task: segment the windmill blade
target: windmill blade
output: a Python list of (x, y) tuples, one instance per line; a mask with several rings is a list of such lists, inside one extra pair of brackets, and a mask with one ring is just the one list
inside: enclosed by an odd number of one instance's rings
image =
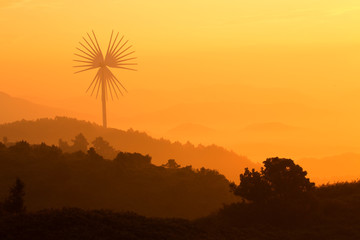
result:
[(103, 68), (102, 71), (102, 87), (103, 89), (102, 94), (104, 94), (105, 101), (108, 101), (108, 82), (107, 84), (108, 76), (108, 72), (106, 68)]
[[(91, 96), (93, 95), (94, 91), (95, 90), (97, 85), (98, 85), (99, 81), (99, 80), (98, 76), (95, 81), (95, 83), (92, 89)], [(87, 91), (86, 92), (90, 89), (91, 85), (90, 85)]]
[(90, 64), (88, 65), (82, 65), (72, 66), (75, 67), (89, 67), (94, 65)]
[(120, 89), (116, 84), (116, 82), (114, 82), (114, 81), (110, 76), (109, 81), (113, 88), (113, 90), (117, 98), (118, 99), (119, 99), (116, 88), (115, 88), (114, 84), (115, 84), (117, 88), (118, 88), (120, 93), (123, 95)]
[[(122, 91), (119, 86), (119, 84), (114, 80), (116, 79), (112, 78), (112, 81), (122, 96), (124, 96), (123, 92)], [(125, 90), (127, 93), (126, 89)]]
[(91, 67), (89, 68), (75, 72), (75, 74), (78, 73), (86, 71), (97, 68), (95, 67)]
[[(74, 61), (87, 63), (90, 65), (79, 65), (75, 67), (90, 67), (97, 68), (102, 66), (104, 60), (99, 46), (97, 42), (95, 34), (94, 35), (97, 45), (94, 42), (91, 36), (87, 33), (88, 38), (89, 36), (90, 42), (84, 37), (83, 38), (83, 39), (87, 45), (87, 46), (80, 42), (79, 43), (84, 49), (79, 48), (75, 48), (77, 49), (83, 53), (85, 55), (79, 54), (74, 54), (89, 61), (80, 60), (76, 60)], [(85, 69), (88, 70), (90, 69)]]
[(94, 78), (86, 91), (86, 94), (91, 87), (95, 81), (96, 79), (97, 81), (98, 76), (98, 72), (97, 72)]
[(115, 64), (115, 60), (112, 54), (112, 50), (115, 44), (119, 33), (118, 32), (113, 42), (112, 40), (113, 34), (113, 30), (112, 32), (109, 43), (107, 51), (105, 58), (105, 64), (108, 66), (113, 66)]
[[(113, 31), (112, 33), (109, 44), (106, 56), (109, 57), (109, 54), (111, 57), (114, 47), (114, 46), (117, 40), (119, 33), (117, 33), (113, 42), (112, 41), (112, 45), (111, 42), (111, 38), (112, 40)], [(111, 48), (110, 45), (110, 43), (111, 44)], [(120, 42), (121, 40), (122, 40), (121, 38)], [(120, 43), (119, 41), (119, 43), (117, 45)]]
[[(136, 59), (136, 57), (125, 59), (121, 59), (129, 55), (134, 53), (136, 51), (133, 51), (121, 56), (121, 54), (122, 54), (132, 47), (131, 45), (124, 50), (122, 52), (118, 53), (116, 57), (116, 63), (108, 61), (107, 64), (110, 67), (118, 68), (122, 68), (121, 66), (124, 65), (138, 65), (135, 63), (123, 63), (130, 60)], [(123, 68), (124, 69), (136, 71), (135, 69), (127, 68)]]
[(95, 83), (95, 84), (91, 93), (91, 96), (93, 96), (94, 92), (99, 84), (100, 84), (100, 78), (99, 75)]
[(119, 63), (131, 60), (137, 59), (137, 57), (132, 57), (134, 58), (130, 58), (117, 61)]
[(122, 37), (114, 48), (112, 49), (111, 54), (114, 55), (115, 49), (116, 51), (119, 45), (122, 41), (124, 37), (123, 35)]
[(135, 69), (125, 67), (117, 66), (114, 68), (125, 69), (125, 70), (138, 71)]
[(103, 85), (103, 78), (102, 80), (101, 76), (100, 74), (98, 88), (97, 89), (96, 100), (97, 98), (99, 93), (100, 87), (101, 86)]
[(112, 45), (109, 51), (111, 54), (113, 51), (113, 49), (118, 37), (119, 33), (118, 31), (117, 35), (116, 35)]
[(74, 53), (74, 55), (80, 58), (72, 60), (78, 63), (78, 65), (72, 66), (76, 68), (85, 68), (74, 73), (78, 73), (98, 68), (96, 73), (85, 93), (91, 91), (91, 96), (96, 94), (96, 99), (100, 94), (100, 88), (102, 88), (102, 92), (106, 101), (111, 97), (113, 101), (115, 96), (118, 100), (120, 95), (124, 95), (123, 91), (127, 92), (127, 90), (119, 80), (115, 76), (108, 67), (112, 67), (127, 70), (138, 71), (130, 67), (124, 67), (127, 66), (134, 66), (139, 64), (130, 60), (138, 59), (135, 57), (126, 57), (136, 52), (129, 50), (133, 45), (128, 46), (128, 40), (124, 41), (124, 35), (120, 39), (118, 31), (115, 36), (114, 32), (112, 30), (105, 57), (105, 59), (94, 31), (92, 31), (92, 34), (86, 33), (88, 37), (82, 37), (83, 42), (79, 42), (80, 46), (76, 48), (80, 53)]
[(118, 51), (117, 47), (120, 43), (122, 41), (123, 37), (120, 40), (114, 48), (114, 46), (116, 42), (117, 36), (118, 38), (118, 32), (115, 39), (112, 43), (112, 35), (111, 35), (109, 44), (107, 52), (105, 59), (105, 64), (110, 67), (115, 67), (117, 64), (117, 60), (114, 54), (115, 51)]
[(97, 46), (94, 42), (92, 38), (89, 34), (88, 32), (87, 35), (93, 45), (96, 50), (97, 48), (97, 52), (100, 53), (101, 53), (101, 51), (100, 47)]
[(108, 56), (111, 43), (112, 42), (113, 30), (112, 31), (110, 38), (109, 44), (107, 50), (106, 56)]
[[(111, 77), (111, 79), (113, 83), (116, 87), (118, 91), (119, 91), (122, 96), (124, 96), (123, 92), (122, 91), (119, 86), (120, 85), (116, 82), (115, 78)], [(123, 89), (125, 89), (126, 93), (127, 91), (122, 85)]]
[(102, 56), (102, 53), (98, 42), (95, 34), (93, 30), (92, 32), (94, 37), (97, 45), (98, 47), (99, 52)]
[(136, 63), (121, 63), (123, 64), (118, 64), (119, 66), (126, 65), (139, 65)]
[(99, 83), (97, 87), (96, 100), (99, 94), (100, 88), (100, 87), (102, 88), (104, 83), (103, 78), (104, 80), (104, 69), (102, 68), (100, 68), (98, 72), (99, 74)]
[(119, 53), (114, 57), (117, 58), (122, 54), (132, 47), (132, 45), (131, 45), (128, 47), (120, 53)]
[(115, 76), (111, 71), (109, 71), (111, 75), (111, 77), (115, 80), (116, 80), (117, 83), (127, 92), (129, 92), (127, 90), (122, 84)]
[(84, 40), (88, 45), (91, 49), (95, 56), (99, 55), (98, 54), (98, 50), (93, 48), (91, 44), (83, 37)]
[(88, 60), (93, 61), (93, 60), (87, 57), (83, 56), (79, 54), (74, 53), (74, 55), (79, 56), (77, 57), (81, 57)]
[(109, 89), (110, 95), (112, 100), (114, 100), (112, 90), (110, 84), (109, 78), (107, 76), (105, 80), (105, 81), (107, 85), (107, 89)]
[(78, 43), (85, 48), (92, 57), (96, 58), (97, 55), (90, 50), (84, 45), (80, 42)]
[[(113, 88), (114, 93), (115, 93), (117, 98), (119, 99), (118, 95), (117, 94), (117, 88), (118, 90), (123, 97), (123, 94), (121, 90), (118, 85), (113, 78), (113, 74), (112, 73), (108, 68), (107, 71), (109, 77), (108, 79)], [(116, 85), (116, 89), (115, 87)]]
[(105, 75), (104, 78), (102, 82), (102, 87), (103, 89), (104, 88), (104, 92), (101, 88), (102, 93), (101, 91), (101, 98), (103, 95), (104, 94), (105, 101), (108, 101), (108, 96), (107, 85), (107, 81)]
[(93, 59), (95, 58), (81, 49), (79, 48), (75, 48), (85, 54), (91, 58), (91, 61), (95, 60)]
[(135, 53), (135, 51), (131, 51), (133, 52), (128, 53), (117, 58), (118, 61), (125, 57), (130, 55), (134, 53)]
[(114, 100), (112, 92), (112, 87), (113, 87), (114, 93), (115, 93), (117, 98), (118, 98), (116, 91), (116, 89), (112, 86), (111, 87), (110, 82), (112, 85), (111, 79), (111, 73), (109, 69), (108, 68), (104, 68), (104, 75), (106, 76), (106, 80), (105, 78), (107, 85), (108, 89), (109, 87), (110, 96), (111, 94), (111, 99)]
[(121, 47), (116, 50), (117, 51), (112, 54), (115, 56), (116, 56), (121, 49), (128, 43), (128, 40), (124, 43), (123, 44)]
[(87, 63), (93, 63), (90, 61), (86, 61), (74, 59), (72, 60), (76, 62)]

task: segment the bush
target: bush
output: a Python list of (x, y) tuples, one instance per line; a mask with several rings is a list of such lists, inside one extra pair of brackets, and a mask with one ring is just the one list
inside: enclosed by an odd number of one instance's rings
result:
[(256, 203), (266, 203), (270, 201), (300, 201), (309, 198), (315, 186), (307, 177), (306, 179), (307, 172), (303, 170), (300, 166), (294, 163), (292, 159), (279, 158), (269, 158), (264, 162), (264, 168), (261, 168), (260, 172), (254, 170), (250, 171), (246, 168), (244, 173), (240, 175), (240, 183), (237, 187), (234, 183), (230, 185), (234, 194)]

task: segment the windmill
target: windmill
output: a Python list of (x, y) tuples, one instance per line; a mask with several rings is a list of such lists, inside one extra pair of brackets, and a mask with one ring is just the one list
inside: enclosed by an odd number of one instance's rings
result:
[(123, 91), (128, 92), (122, 84), (115, 76), (109, 68), (114, 68), (137, 71), (129, 66), (138, 64), (130, 62), (137, 58), (131, 56), (135, 51), (130, 50), (133, 45), (127, 46), (128, 40), (124, 42), (124, 35), (118, 40), (119, 33), (118, 32), (113, 40), (114, 31), (112, 31), (105, 58), (101, 50), (94, 31), (92, 31), (92, 36), (87, 32), (88, 40), (83, 36), (84, 43), (80, 42), (79, 43), (81, 47), (75, 48), (80, 52), (74, 54), (81, 59), (73, 60), (83, 65), (78, 65), (73, 67), (80, 68), (84, 68), (81, 70), (74, 73), (78, 73), (94, 69), (97, 69), (96, 74), (90, 85), (86, 91), (87, 92), (92, 88), (91, 96), (96, 93), (96, 99), (98, 96), (101, 88), (102, 111), (103, 115), (103, 127), (107, 128), (106, 102), (108, 99), (109, 91), (112, 100), (115, 95), (118, 100), (119, 94), (123, 95)]

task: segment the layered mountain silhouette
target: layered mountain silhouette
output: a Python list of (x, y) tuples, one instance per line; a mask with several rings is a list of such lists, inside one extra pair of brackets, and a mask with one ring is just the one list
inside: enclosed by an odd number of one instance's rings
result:
[[(321, 104), (315, 103), (310, 99), (300, 94), (277, 89), (252, 88), (244, 86), (240, 88), (228, 86), (229, 92), (224, 90), (224, 86), (214, 86), (214, 88), (195, 89), (184, 89), (190, 95), (183, 96), (176, 92), (148, 91), (135, 90), (117, 103), (109, 102), (109, 126), (121, 129), (127, 129), (131, 128), (146, 132), (153, 137), (185, 142), (189, 141), (195, 144), (210, 145), (214, 143), (233, 150), (238, 154), (244, 155), (257, 162), (261, 162), (270, 156), (276, 156), (299, 158), (310, 156), (319, 157), (347, 152), (359, 152), (359, 148), (353, 136), (348, 133), (339, 134), (338, 123), (332, 123), (333, 119), (338, 119), (339, 113), (320, 108)], [(64, 99), (63, 103), (56, 105), (68, 110), (49, 107), (1, 94), (0, 104), (3, 110), (0, 119), (0, 123), (12, 122), (22, 119), (33, 120), (46, 117), (65, 116), (100, 122), (101, 104), (90, 98), (78, 98)], [(150, 99), (145, 108), (143, 99)], [(195, 96), (201, 96), (200, 100)], [(234, 89), (241, 89), (240, 92)], [(345, 140), (347, 144), (342, 144)]]
[(156, 139), (143, 132), (136, 131), (132, 129), (126, 131), (112, 128), (104, 128), (94, 123), (74, 119), (65, 117), (56, 117), (52, 119), (46, 118), (30, 121), (24, 120), (0, 125), (0, 132), (2, 136), (7, 137), (8, 142), (13, 142), (23, 140), (36, 144), (43, 142), (50, 144), (58, 145), (60, 139), (68, 141), (74, 138), (77, 134), (82, 133), (89, 142), (100, 136), (111, 144), (116, 149), (125, 152), (138, 152), (145, 155), (148, 154), (153, 158), (152, 162), (157, 165), (165, 164), (168, 159), (175, 159), (177, 163), (183, 166), (192, 165), (193, 168), (205, 168), (217, 170), (231, 180), (238, 181), (239, 172), (242, 172), (245, 167), (256, 168), (259, 166), (248, 159), (224, 148), (214, 145), (206, 146), (200, 145), (196, 146), (188, 142), (184, 145), (179, 142), (174, 142), (164, 139)]
[(71, 112), (63, 109), (50, 107), (38, 104), (33, 103), (29, 101), (19, 98), (13, 97), (3, 92), (0, 92), (0, 108), (2, 109), (2, 113), (0, 119), (0, 123), (6, 123), (15, 121), (23, 119), (35, 119), (47, 117), (54, 117), (60, 115), (65, 115), (67, 116), (72, 115)]
[[(240, 155), (248, 156), (252, 161), (261, 162), (267, 158), (276, 156), (293, 158), (302, 161), (311, 176), (319, 178), (319, 182), (354, 179), (358, 175), (357, 171), (360, 161), (353, 161), (346, 155), (339, 154), (349, 152), (359, 152), (359, 147), (354, 144), (353, 136), (346, 137), (346, 132), (339, 137), (336, 129), (328, 127), (329, 131), (325, 132), (316, 126), (330, 124), (328, 119), (337, 119), (335, 113), (329, 113), (320, 110), (315, 107), (309, 108), (299, 103), (297, 98), (306, 102), (304, 96), (299, 96), (295, 94), (296, 98), (291, 98), (292, 103), (279, 102), (287, 96), (278, 91), (270, 92), (262, 90), (244, 88), (241, 97), (244, 103), (235, 103), (236, 97), (235, 92), (227, 96), (227, 104), (219, 102), (206, 102), (214, 93), (205, 89), (204, 102), (193, 102), (191, 98), (184, 98), (184, 103), (157, 110), (153, 107), (146, 113), (136, 113), (140, 105), (136, 98), (136, 94), (150, 94), (145, 92), (137, 92), (123, 100), (128, 102), (123, 110), (128, 114), (119, 113), (113, 109), (111, 120), (123, 129), (128, 129), (132, 127), (142, 131), (109, 129), (105, 130), (98, 125), (87, 122), (70, 119), (55, 118), (55, 116), (65, 116), (94, 121), (98, 118), (74, 112), (82, 106), (93, 106), (84, 102), (72, 108), (65, 107), (72, 111), (35, 104), (23, 99), (12, 97), (7, 94), (0, 92), (0, 105), (2, 112), (0, 119), (0, 123), (10, 123), (21, 119), (34, 120), (42, 118), (53, 118), (34, 122), (24, 121), (20, 124), (8, 124), (0, 127), (0, 139), (4, 136), (8, 137), (9, 141), (27, 140), (33, 143), (45, 142), (58, 145), (59, 138), (65, 141), (69, 141), (82, 132), (90, 142), (100, 135), (117, 150), (139, 152), (153, 156), (153, 163), (159, 165), (164, 164), (168, 159), (173, 158), (182, 165), (192, 165), (196, 168), (205, 167), (218, 170), (231, 180), (239, 181), (238, 174), (246, 167), (258, 166)], [(324, 171), (322, 162), (332, 163), (329, 159), (323, 161), (322, 156), (334, 156), (337, 160), (332, 166), (338, 163), (340, 167), (349, 170), (346, 175), (336, 171), (337, 167), (331, 167), (332, 171)], [(315, 121), (313, 129), (302, 125), (300, 116), (310, 116), (307, 121)], [(215, 143), (233, 149), (235, 152), (210, 144)], [(159, 104), (166, 100), (153, 93)], [(262, 95), (270, 103), (264, 104), (261, 100), (256, 101)], [(216, 126), (215, 122), (226, 123), (223, 127)], [(15, 127), (13, 131), (8, 129)], [(142, 132), (144, 128), (147, 133)], [(169, 98), (174, 97), (169, 94)]]

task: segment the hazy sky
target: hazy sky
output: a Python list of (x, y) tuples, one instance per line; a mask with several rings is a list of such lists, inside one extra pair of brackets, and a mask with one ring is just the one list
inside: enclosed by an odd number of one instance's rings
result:
[(109, 1), (31, 0), (19, 0), (15, 1), (1, 0), (0, 18), (1, 30), (0, 37), (2, 90), (18, 95), (37, 96), (43, 99), (66, 96), (79, 96), (88, 83), (92, 73), (75, 76), (71, 67), (74, 52), (78, 42), (87, 31), (95, 30), (101, 41), (101, 45), (105, 48), (112, 29), (125, 35), (135, 47), (139, 61), (139, 74), (121, 72), (128, 89), (141, 88), (149, 88), (176, 89), (190, 86), (217, 83), (237, 83), (264, 86), (294, 88), (313, 93), (321, 89), (349, 89), (360, 88), (358, 64), (360, 57), (360, 31), (358, 27), (360, 23), (360, 1), (316, 0), (295, 1), (281, 0), (257, 0), (247, 1), (231, 0), (217, 1), (193, 0), (173, 1), (147, 0)]
[[(119, 31), (133, 44), (138, 56), (138, 72), (115, 71), (130, 92), (119, 101), (110, 103), (109, 126), (142, 128), (159, 137), (167, 131), (159, 126), (169, 129), (182, 124), (192, 123), (206, 126), (222, 133), (207, 141), (223, 144), (229, 147), (236, 147), (238, 142), (246, 142), (233, 136), (229, 129), (243, 129), (248, 125), (279, 121), (289, 127), (302, 127), (321, 132), (314, 142), (327, 139), (326, 133), (332, 134), (329, 144), (353, 146), (338, 151), (352, 150), (358, 143), (360, 129), (357, 125), (360, 120), (360, 102), (357, 98), (360, 90), (360, 2), (356, 0), (211, 0), (188, 0), (176, 1), (154, 0), (106, 0), (102, 1), (38, 0), (0, 0), (0, 61), (1, 91), (39, 103), (61, 107), (98, 116), (95, 120), (100, 123), (100, 102), (90, 98), (85, 92), (95, 72), (74, 75), (73, 63), (75, 48), (83, 35), (94, 29), (104, 50), (112, 30)], [(192, 122), (192, 116), (201, 110), (211, 112), (212, 108), (199, 105), (198, 111), (194, 109), (178, 111), (184, 115), (162, 124), (155, 118), (139, 123), (137, 117), (157, 113), (160, 118), (175, 112), (166, 109), (187, 108), (203, 102), (220, 110), (223, 103), (231, 111), (239, 112), (238, 118), (230, 122), (231, 116), (216, 114), (210, 119), (197, 118)], [(273, 138), (263, 138), (250, 131), (241, 133), (252, 143), (259, 142), (263, 144), (271, 142)], [(282, 144), (292, 138), (298, 144), (298, 137), (290, 136), (275, 140)], [(252, 114), (252, 108), (265, 114)], [(266, 104), (257, 108), (250, 104)], [(267, 91), (277, 93), (272, 95), (266, 95)], [(278, 133), (267, 133), (266, 137)]]

